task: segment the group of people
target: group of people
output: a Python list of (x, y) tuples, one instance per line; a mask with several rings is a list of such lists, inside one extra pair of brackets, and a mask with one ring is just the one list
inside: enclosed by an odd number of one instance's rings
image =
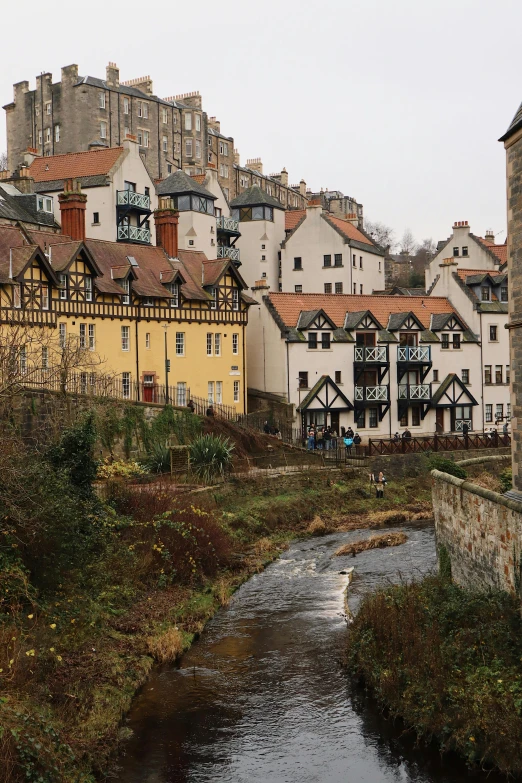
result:
[(270, 424), (267, 419), (264, 423), (263, 428), (264, 433), (274, 436), (279, 439), (282, 439), (282, 435), (279, 429), (276, 425)]
[(307, 448), (309, 451), (317, 449), (322, 450), (335, 450), (337, 446), (338, 435), (335, 429), (330, 426), (325, 427), (323, 426), (314, 427), (314, 425), (310, 425), (307, 432)]
[(411, 433), (407, 427), (402, 434), (402, 435), (398, 432), (394, 433), (393, 440), (394, 442), (398, 442), (402, 440), (411, 440), (412, 436)]

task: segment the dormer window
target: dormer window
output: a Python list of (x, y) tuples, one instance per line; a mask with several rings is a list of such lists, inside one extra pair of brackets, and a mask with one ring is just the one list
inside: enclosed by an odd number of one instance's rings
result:
[(154, 301), (152, 297), (144, 297), (142, 301), (142, 305), (145, 307), (151, 307), (154, 305)]
[(490, 290), (489, 286), (482, 286), (481, 289), (481, 300), (484, 302), (489, 302), (490, 300)]
[(467, 246), (463, 246), (462, 249), (462, 255), (463, 257), (467, 257), (468, 255), (468, 248)]
[(454, 247), (453, 250), (453, 255), (454, 257), (458, 257), (459, 255), (459, 247)]
[(309, 350), (313, 350), (317, 349), (317, 333), (315, 332), (310, 332), (308, 335), (308, 348)]
[(122, 298), (122, 303), (125, 304), (130, 304), (130, 282), (129, 278), (127, 278), (123, 280), (122, 279), (121, 286), (125, 293), (124, 294)]
[(178, 283), (172, 283), (167, 286), (169, 291), (172, 295), (170, 302), (170, 307), (175, 308), (179, 307), (180, 303), (180, 287)]
[(174, 206), (179, 211), (196, 211), (211, 215), (214, 215), (214, 202), (212, 199), (208, 199), (203, 196), (186, 194), (187, 195), (181, 195), (174, 199)]
[(508, 287), (503, 285), (500, 289), (500, 301), (503, 302), (507, 302), (508, 300)]
[(60, 289), (59, 290), (59, 296), (60, 300), (66, 300), (68, 295), (67, 292), (67, 275), (64, 273), (60, 273), (59, 278)]
[(53, 213), (53, 198), (48, 196), (39, 196), (37, 200), (37, 207), (39, 211), (45, 211), (43, 212)]
[(236, 311), (239, 309), (239, 290), (235, 288), (233, 289), (232, 290), (232, 309)]
[(211, 303), (211, 309), (216, 310), (217, 308), (217, 289), (215, 286), (211, 291), (212, 300)]

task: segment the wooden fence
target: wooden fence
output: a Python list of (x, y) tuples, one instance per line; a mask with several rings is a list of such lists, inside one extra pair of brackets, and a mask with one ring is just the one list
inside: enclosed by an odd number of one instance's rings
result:
[(470, 433), (466, 435), (458, 434), (437, 434), (398, 440), (390, 439), (369, 439), (368, 446), (368, 452), (369, 456), (445, 451), (444, 452), (487, 449), (509, 447), (511, 443), (511, 437), (497, 432), (492, 433)]

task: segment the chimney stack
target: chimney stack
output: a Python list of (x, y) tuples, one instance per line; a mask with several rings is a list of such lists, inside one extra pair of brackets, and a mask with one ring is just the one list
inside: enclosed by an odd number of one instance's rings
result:
[(485, 234), (485, 240), (489, 241), (494, 244), (495, 244), (495, 236), (492, 230), (493, 229), (488, 229)]
[(109, 87), (119, 87), (119, 69), (115, 62), (109, 62), (106, 68), (106, 82)]
[(280, 175), (280, 181), (282, 185), (287, 186), (288, 186), (288, 173), (286, 169), (287, 168), (283, 168)]
[(178, 211), (174, 209), (172, 197), (161, 197), (159, 200), (159, 208), (154, 212), (154, 216), (156, 231), (156, 244), (164, 249), (167, 255), (171, 258), (176, 258), (178, 254)]
[(307, 192), (306, 183), (302, 178), (299, 185), (299, 191), (301, 196), (305, 197), (307, 196)]
[(64, 192), (58, 195), (61, 215), (61, 225), (62, 233), (70, 236), (73, 240), (80, 241), (85, 241), (85, 217), (87, 196), (81, 192), (81, 185), (78, 179), (66, 179), (64, 185)]

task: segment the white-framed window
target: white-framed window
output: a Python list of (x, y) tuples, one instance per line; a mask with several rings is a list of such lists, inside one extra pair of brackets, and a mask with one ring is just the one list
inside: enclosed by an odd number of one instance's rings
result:
[(239, 403), (240, 401), (240, 381), (238, 380), (234, 380), (233, 385), (233, 399), (234, 403)]
[(25, 374), (27, 371), (27, 350), (25, 345), (20, 347), (20, 352), (19, 356), (20, 364), (20, 370), (21, 374)]
[(59, 273), (59, 286), (60, 284), (59, 292), (59, 296), (60, 300), (67, 300), (67, 275), (64, 273)]
[(176, 388), (176, 404), (179, 406), (187, 406), (187, 386), (186, 382), (178, 382)]
[(128, 138), (126, 137), (130, 135), (130, 130), (129, 126), (125, 125), (124, 130), (124, 138)]
[(145, 347), (146, 349), (150, 349), (151, 347), (151, 337), (150, 333), (146, 333), (145, 338)]
[(143, 129), (142, 134), (142, 146), (146, 148), (150, 147), (149, 146), (149, 131)]
[(176, 348), (176, 356), (185, 356), (185, 332), (176, 332), (176, 340), (175, 344)]
[(137, 138), (139, 146), (143, 146), (143, 130), (139, 128), (138, 127), (137, 134)]
[(165, 107), (163, 107), (162, 110), (162, 120), (163, 124), (168, 124), (168, 109)]
[(491, 423), (493, 420), (493, 405), (491, 404), (486, 404), (485, 407), (485, 419), (486, 423)]
[(131, 372), (122, 372), (122, 396), (125, 400), (130, 398), (131, 381)]
[(239, 291), (237, 288), (233, 288), (232, 291), (232, 309), (236, 311), (239, 310)]
[(209, 150), (207, 155), (207, 159), (210, 164), (212, 161), (212, 151)]
[(66, 345), (67, 333), (67, 329), (66, 324), (62, 322), (62, 323), (59, 324), (59, 344), (60, 348), (64, 349)]
[(195, 116), (195, 128), (197, 132), (201, 131), (201, 115), (197, 114)]
[(196, 138), (195, 147), (195, 156), (198, 160), (199, 159), (201, 158), (201, 141), (197, 139)]
[(223, 382), (221, 381), (216, 381), (216, 403), (222, 403), (223, 401)]
[(217, 332), (214, 336), (214, 350), (215, 356), (221, 356), (221, 334)]
[(180, 287), (178, 283), (171, 283), (168, 287), (168, 289), (172, 295), (170, 303), (171, 308), (176, 308), (180, 306)]
[(60, 142), (60, 125), (58, 124), (56, 125), (55, 126), (55, 142)]
[(148, 103), (144, 102), (143, 103), (143, 118), (148, 119), (149, 114), (148, 111)]
[(42, 130), (39, 130), (38, 133), (38, 141), (39, 145), (42, 145), (43, 139), (43, 137)]
[(168, 150), (168, 137), (165, 135), (163, 135), (162, 140), (162, 148), (163, 152), (167, 152)]
[(184, 116), (185, 118), (185, 130), (192, 130), (192, 116), (191, 112), (186, 112)]
[(232, 336), (232, 352), (235, 356), (239, 354), (239, 334), (237, 333), (233, 333)]
[(223, 187), (222, 189), (226, 200), (229, 201), (229, 188), (227, 187)]
[(87, 326), (85, 323), (81, 323), (79, 329), (80, 327), (80, 347), (82, 350), (86, 349), (87, 345)]
[(88, 347), (90, 351), (94, 351), (95, 349), (95, 325), (93, 324), (89, 324), (88, 327)]
[(100, 125), (100, 138), (105, 139), (107, 138), (107, 122), (101, 120)]
[(495, 419), (497, 422), (502, 420), (504, 415), (503, 412), (503, 404), (496, 404), (495, 409)]
[(88, 388), (88, 373), (86, 372), (81, 372), (80, 375), (80, 393), (83, 394), (87, 394)]
[(207, 356), (212, 356), (213, 354), (213, 334), (211, 333), (207, 333), (206, 338), (206, 352)]
[(214, 398), (214, 382), (212, 381), (208, 381), (207, 393), (207, 397), (208, 403), (214, 403), (215, 399)]
[(52, 113), (52, 106), (51, 101), (49, 101), (45, 103), (45, 110), (47, 115), (51, 115)]
[(186, 139), (185, 142), (185, 149), (186, 157), (191, 158), (193, 153), (193, 146), (192, 139)]
[(107, 108), (106, 107), (106, 95), (104, 91), (99, 92), (99, 107), (103, 109)]
[(122, 351), (127, 352), (130, 350), (130, 326), (121, 326), (121, 347)]
[[(129, 112), (130, 102), (128, 97), (124, 97), (123, 102), (123, 113), (128, 116)], [(126, 129), (127, 133), (128, 129)]]
[(143, 102), (141, 101), (137, 101), (137, 116), (141, 118), (142, 116), (143, 118)]
[(144, 297), (142, 300), (142, 306), (147, 307), (153, 307), (154, 303), (153, 297)]
[(43, 282), (41, 290), (41, 304), (42, 310), (49, 310), (49, 286)]
[(124, 294), (122, 298), (122, 303), (125, 304), (130, 304), (130, 282), (129, 278), (125, 278), (121, 283), (121, 286), (125, 293)]
[(44, 211), (49, 213), (53, 213), (53, 198), (48, 196), (39, 196), (37, 202), (39, 212), (40, 211)]
[(46, 138), (46, 143), (50, 143), (51, 139), (51, 128), (47, 128), (45, 132)]
[(91, 302), (93, 297), (93, 281), (91, 276), (86, 276), (85, 279), (85, 300), (89, 302)]
[(217, 307), (217, 287), (213, 287), (211, 293), (212, 297), (211, 304), (211, 309), (216, 311)]
[(49, 354), (47, 345), (42, 347), (41, 356), (41, 366), (42, 370), (47, 370), (49, 367)]

